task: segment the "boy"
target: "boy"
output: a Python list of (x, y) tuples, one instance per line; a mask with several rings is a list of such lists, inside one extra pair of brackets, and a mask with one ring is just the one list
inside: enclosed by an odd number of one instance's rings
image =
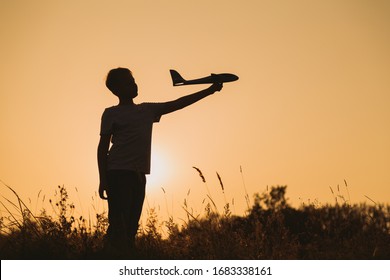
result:
[[(133, 100), (138, 94), (138, 88), (130, 70), (125, 68), (117, 68), (110, 71), (107, 76), (106, 85), (111, 92), (119, 98), (119, 104), (106, 109), (102, 115), (100, 137), (98, 148), (98, 162), (100, 182), (99, 187), (99, 197), (108, 200), (109, 214), (108, 212), (109, 225), (107, 233), (109, 249), (119, 253), (125, 253), (134, 250), (134, 244), (145, 195), (145, 187), (146, 183), (145, 174), (150, 174), (151, 142), (153, 122), (159, 122), (161, 116), (183, 108), (196, 102), (222, 89), (222, 83), (215, 83), (208, 88), (198, 92), (185, 96), (173, 101), (162, 103), (147, 103), (135, 104)], [(109, 150), (110, 142), (113, 143)]]

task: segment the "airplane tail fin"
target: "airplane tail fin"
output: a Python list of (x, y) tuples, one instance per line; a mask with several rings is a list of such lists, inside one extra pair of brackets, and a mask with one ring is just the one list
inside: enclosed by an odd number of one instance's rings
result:
[(176, 86), (183, 85), (186, 81), (178, 72), (174, 70), (170, 70), (170, 73), (172, 78), (173, 86)]

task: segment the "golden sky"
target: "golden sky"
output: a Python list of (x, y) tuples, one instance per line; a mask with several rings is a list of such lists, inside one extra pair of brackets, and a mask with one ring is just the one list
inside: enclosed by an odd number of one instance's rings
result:
[[(244, 188), (240, 170), (242, 165), (245, 185), (250, 196), (274, 185), (287, 185), (287, 195), (294, 206), (316, 200), (323, 204), (335, 201), (329, 187), (343, 195), (353, 203), (370, 202), (365, 195), (378, 202), (390, 203), (390, 28), (390, 2), (385, 0), (285, 1), (185, 1), (181, 0), (153, 1), (110, 0), (104, 1), (0, 0), (0, 129), (0, 179), (10, 185), (25, 199), (29, 198), (36, 206), (39, 190), (51, 197), (57, 185), (65, 185), (85, 213), (92, 203), (104, 207), (104, 202), (90, 201), (98, 187), (96, 152), (99, 136), (100, 117), (104, 109), (118, 102), (104, 86), (106, 73), (112, 68), (122, 66), (132, 70), (139, 87), (138, 103), (146, 101), (168, 101), (204, 88), (200, 86), (173, 87), (168, 69), (176, 69), (186, 78), (198, 78), (212, 73), (230, 72), (238, 75), (241, 80), (225, 85), (222, 91), (190, 107), (163, 117), (154, 127), (152, 172), (147, 187), (147, 207), (159, 207), (162, 213), (180, 215), (185, 197), (194, 212), (202, 214), (207, 190), (192, 165), (203, 171), (212, 196), (222, 210), (224, 200), (215, 171), (219, 173), (224, 183), (226, 200), (234, 203), (233, 212), (240, 214), (245, 208)], [(1, 194), (9, 196), (4, 187), (0, 186)]]

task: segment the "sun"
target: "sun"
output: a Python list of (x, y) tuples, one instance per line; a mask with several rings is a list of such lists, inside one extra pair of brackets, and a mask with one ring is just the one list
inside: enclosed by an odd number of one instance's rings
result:
[(147, 176), (147, 187), (151, 189), (154, 189), (163, 187), (167, 182), (170, 175), (172, 169), (168, 157), (164, 155), (164, 152), (163, 152), (157, 148), (154, 148), (152, 153), (151, 160), (151, 174)]

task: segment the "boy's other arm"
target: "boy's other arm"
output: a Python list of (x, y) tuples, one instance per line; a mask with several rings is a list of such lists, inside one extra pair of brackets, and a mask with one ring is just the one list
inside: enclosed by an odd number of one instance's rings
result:
[(170, 113), (179, 110), (188, 106), (214, 93), (221, 90), (223, 86), (222, 83), (216, 83), (214, 84), (208, 88), (198, 92), (185, 96), (182, 97), (176, 100), (163, 103), (161, 109), (160, 114), (162, 115)]
[(110, 142), (111, 138), (111, 135), (107, 134), (108, 135), (101, 135), (98, 147), (97, 155), (98, 161), (99, 175), (100, 179), (99, 188), (99, 195), (101, 199), (107, 199), (107, 196), (104, 195), (104, 191), (107, 191), (108, 184), (107, 181), (107, 156)]

